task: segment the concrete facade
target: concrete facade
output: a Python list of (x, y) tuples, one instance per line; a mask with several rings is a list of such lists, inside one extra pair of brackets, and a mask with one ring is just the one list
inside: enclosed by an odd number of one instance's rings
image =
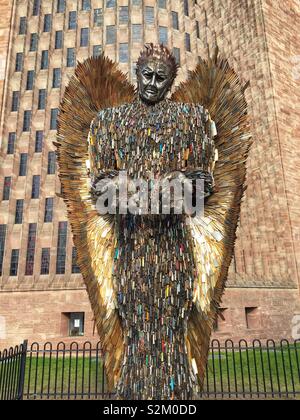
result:
[[(170, 0), (163, 1), (145, 0), (91, 0), (90, 10), (82, 10), (83, 1), (67, 0), (63, 12), (58, 12), (58, 0), (46, 1), (12, 0), (0, 3), (0, 81), (1, 127), (0, 225), (6, 225), (2, 275), (0, 279), (0, 348), (14, 344), (25, 338), (38, 342), (68, 340), (79, 337), (67, 338), (64, 314), (85, 312), (84, 335), (80, 340), (94, 339), (92, 316), (80, 274), (72, 273), (72, 241), (69, 229), (66, 241), (65, 274), (56, 274), (57, 263), (58, 223), (67, 220), (64, 204), (56, 194), (61, 191), (57, 174), (47, 174), (48, 153), (54, 150), (52, 143), (57, 132), (50, 128), (51, 109), (57, 109), (65, 87), (75, 67), (67, 67), (68, 49), (75, 48), (76, 60), (81, 61), (94, 53), (94, 46), (100, 46), (109, 57), (120, 62), (120, 67), (135, 83), (134, 64), (144, 42), (157, 42), (164, 37), (168, 46), (180, 53), (180, 70), (177, 83), (185, 78), (188, 71), (194, 68), (200, 56), (206, 57), (218, 43), (221, 54), (229, 60), (244, 82), (250, 79), (250, 86), (246, 91), (254, 141), (248, 163), (247, 189), (243, 203), (235, 252), (222, 305), (224, 320), (220, 318), (214, 336), (221, 339), (292, 338), (300, 311), (299, 287), (300, 225), (299, 169), (300, 155), (298, 145), (300, 134), (299, 104), (300, 58), (300, 39), (297, 29), (300, 17), (300, 3), (295, 0), (271, 1), (263, 0), (200, 0), (196, 1)], [(28, 243), (29, 224), (35, 223), (37, 228), (32, 275), (25, 275)], [(45, 198), (54, 197), (53, 222), (44, 223)], [(41, 255), (44, 248), (49, 249), (50, 260), (49, 273), (41, 275)], [(15, 224), (16, 200), (24, 200), (23, 223)], [(31, 199), (33, 175), (40, 175), (40, 190), (38, 199)], [(19, 250), (17, 275), (11, 275), (11, 250)], [(11, 177), (10, 200), (3, 200), (4, 177)], [(42, 152), (35, 152), (36, 130), (44, 132)], [(32, 110), (30, 131), (23, 131), (24, 110)], [(17, 133), (14, 153), (7, 154), (9, 133)], [(27, 154), (27, 170), (25, 176), (19, 176), (21, 154)], [(42, 88), (47, 91), (45, 109), (38, 109), (39, 92)], [(88, 46), (80, 46), (81, 28), (89, 28)], [(53, 87), (53, 69), (61, 69), (61, 87)], [(75, 29), (69, 29), (69, 11), (77, 11), (77, 24)], [(26, 90), (28, 70), (35, 70), (33, 89)], [(18, 110), (11, 112), (13, 92), (20, 92)], [(49, 51), (48, 69), (41, 69), (42, 51)], [(23, 71), (16, 71), (16, 53), (23, 53)], [(62, 48), (55, 48), (56, 31), (62, 31)], [(36, 34), (38, 39), (36, 51), (30, 51), (31, 34)], [(45, 14), (51, 15), (51, 30), (44, 32)], [(27, 27), (24, 34), (19, 34), (21, 16), (26, 18)], [(95, 13), (102, 16), (99, 27), (95, 22)], [(38, 7), (38, 14), (33, 16), (33, 7)], [(178, 30), (173, 23), (178, 16)]]

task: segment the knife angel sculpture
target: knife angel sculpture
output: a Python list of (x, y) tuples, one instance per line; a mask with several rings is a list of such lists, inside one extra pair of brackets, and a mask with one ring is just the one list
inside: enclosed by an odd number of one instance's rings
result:
[[(217, 53), (206, 61), (201, 61), (185, 82), (179, 85), (168, 100), (166, 96), (176, 78), (177, 65), (174, 57), (164, 45), (146, 44), (137, 63), (137, 90), (131, 85), (113, 62), (103, 55), (97, 58), (90, 58), (77, 66), (75, 73), (66, 89), (60, 110), (57, 149), (62, 195), (66, 204), (81, 272), (85, 282), (105, 356), (104, 362), (109, 390), (116, 390), (118, 397), (124, 399), (196, 399), (204, 380), (211, 332), (216, 318), (232, 255), (246, 173), (245, 164), (250, 144), (249, 128), (244, 90), (236, 74)], [(201, 191), (192, 186), (193, 197), (200, 193), (204, 199), (204, 211), (196, 214), (187, 211), (180, 214), (170, 210), (170, 214), (163, 213), (161, 205), (157, 214), (120, 213), (121, 196), (117, 195), (116, 214), (99, 213), (98, 200), (102, 197), (98, 186), (103, 180), (120, 192), (121, 186), (120, 173), (127, 175), (129, 180), (146, 179), (149, 184), (154, 180), (178, 180), (183, 183), (188, 179), (203, 181)]]

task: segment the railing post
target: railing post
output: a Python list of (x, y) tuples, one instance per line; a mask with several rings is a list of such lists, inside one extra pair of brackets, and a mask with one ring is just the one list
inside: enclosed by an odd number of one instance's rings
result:
[(18, 393), (17, 398), (18, 400), (22, 400), (23, 398), (24, 386), (25, 376), (26, 360), (27, 354), (27, 350), (28, 340), (24, 340), (22, 347), (22, 351), (20, 367), (19, 383), (18, 388)]

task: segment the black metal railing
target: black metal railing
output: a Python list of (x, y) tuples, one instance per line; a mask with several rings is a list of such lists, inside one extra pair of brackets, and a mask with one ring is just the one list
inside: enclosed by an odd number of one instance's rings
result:
[[(269, 339), (263, 344), (260, 340), (255, 340), (250, 344), (243, 340), (236, 344), (229, 340), (222, 344), (217, 340), (213, 340), (210, 349), (204, 386), (201, 396), (204, 399), (282, 399), (286, 398), (300, 399), (300, 339), (293, 342), (285, 340), (278, 342)], [(103, 366), (104, 355), (99, 342), (95, 347), (89, 341), (81, 345), (75, 342), (68, 345), (62, 342), (54, 346), (49, 342), (41, 346), (37, 343), (33, 343), (27, 350), (27, 359), (23, 366), (24, 399), (106, 399), (115, 397), (107, 393), (106, 378)], [(8, 368), (4, 372), (5, 379), (1, 378), (0, 370), (0, 382), (7, 384), (11, 382)], [(8, 399), (8, 394), (3, 394), (1, 399)], [(16, 396), (20, 399), (20, 388)]]
[(21, 345), (9, 348), (8, 351), (6, 348), (2, 353), (0, 350), (0, 400), (17, 400), (22, 399), (23, 395), (24, 381), (27, 353), (27, 339)]

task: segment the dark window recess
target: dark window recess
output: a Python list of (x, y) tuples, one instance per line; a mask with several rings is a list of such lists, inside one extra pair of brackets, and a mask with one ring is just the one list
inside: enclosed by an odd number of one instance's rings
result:
[(141, 6), (142, 4), (142, 0), (132, 0), (132, 5), (135, 6)]
[(20, 176), (26, 176), (27, 171), (27, 167), (28, 155), (27, 153), (21, 153), (20, 158), (19, 175)]
[(38, 37), (37, 33), (32, 33), (30, 37), (30, 47), (29, 51), (36, 51), (37, 49)]
[(19, 106), (19, 102), (20, 92), (18, 91), (14, 91), (12, 97), (12, 106), (11, 111), (14, 112), (18, 111)]
[(168, 41), (168, 28), (166, 27), (160, 26), (159, 29), (159, 43), (162, 44), (167, 45)]
[(116, 41), (116, 29), (115, 25), (108, 25), (106, 28), (106, 44), (114, 44)]
[(56, 268), (56, 274), (65, 274), (66, 249), (67, 237), (67, 222), (59, 222), (58, 231), (57, 253)]
[(26, 17), (20, 17), (19, 30), (19, 35), (22, 35), (26, 34), (27, 25), (27, 21)]
[(2, 200), (9, 200), (10, 197), (11, 183), (12, 178), (9, 176), (10, 177), (5, 177), (4, 179), (3, 196)]
[(78, 265), (77, 264), (77, 252), (76, 247), (73, 247), (72, 250), (72, 273), (80, 273), (80, 270)]
[(26, 132), (30, 131), (31, 115), (31, 110), (26, 110), (24, 111), (23, 124), (23, 132)]
[(119, 23), (122, 24), (128, 24), (129, 17), (129, 13), (128, 6), (120, 6), (119, 11)]
[(200, 39), (200, 26), (199, 21), (196, 21), (196, 28), (197, 38)]
[(41, 67), (42, 71), (44, 69), (48, 69), (49, 61), (49, 52), (48, 50), (44, 50), (42, 51), (41, 60)]
[(26, 89), (27, 90), (32, 90), (33, 88), (34, 82), (34, 78), (35, 74), (34, 70), (30, 70), (27, 72)]
[(161, 8), (166, 9), (166, 0), (159, 0), (158, 3), (158, 7)]
[(176, 47), (174, 47), (173, 50), (173, 54), (175, 57), (176, 61), (179, 66), (181, 65), (180, 56), (180, 49)]
[(50, 197), (45, 199), (45, 205), (44, 222), (47, 223), (52, 222), (53, 218), (53, 214), (54, 198), (52, 197)]
[(185, 43), (186, 51), (191, 52), (191, 44), (190, 35), (191, 34), (185, 33)]
[(49, 32), (51, 31), (52, 23), (52, 15), (50, 14), (45, 14), (44, 19), (44, 23), (43, 32)]
[(23, 220), (23, 216), (24, 200), (22, 199), (19, 199), (17, 200), (16, 201), (15, 221), (15, 224), (22, 224)]
[(62, 329), (62, 333), (65, 337), (67, 335), (76, 337), (77, 336), (83, 336), (84, 334), (84, 312), (80, 312), (76, 313), (63, 313), (62, 316), (62, 323), (63, 321)]
[(174, 11), (172, 11), (172, 23), (173, 29), (179, 30), (179, 22), (178, 13)]
[(91, 10), (91, 0), (82, 0), (82, 9), (83, 11), (87, 11)]
[(47, 94), (46, 89), (39, 89), (38, 104), (38, 109), (40, 110), (44, 110), (46, 106), (46, 98)]
[(50, 151), (48, 154), (48, 166), (47, 173), (50, 174), (55, 174), (56, 164), (56, 155), (54, 151)]
[(106, 0), (106, 6), (107, 8), (111, 8), (116, 6), (116, 0)]
[(261, 324), (259, 310), (257, 307), (246, 307), (245, 310), (246, 323), (247, 329), (257, 329), (261, 328)]
[(60, 68), (56, 68), (54, 69), (53, 70), (53, 74), (52, 87), (55, 88), (59, 88), (61, 83), (61, 70)]
[(40, 153), (42, 152), (43, 142), (43, 131), (39, 131), (41, 130), (37, 131), (36, 130), (35, 143), (35, 153)]
[(51, 109), (50, 125), (50, 129), (52, 130), (56, 130), (57, 128), (57, 124), (58, 112), (59, 112), (58, 108), (54, 108), (56, 109)]
[(49, 274), (50, 262), (50, 248), (42, 248), (41, 261), (41, 269), (40, 273), (41, 275), (45, 275)]
[(26, 264), (25, 265), (25, 275), (33, 275), (34, 262), (34, 258), (36, 241), (36, 233), (37, 227), (36, 223), (30, 223), (29, 226), (28, 238), (27, 245)]
[(146, 24), (150, 24), (153, 25), (154, 23), (154, 7), (146, 6), (145, 9), (145, 18)]
[(37, 16), (39, 15), (40, 5), (40, 0), (34, 0), (33, 3), (33, 9), (32, 14), (33, 16)]
[(8, 143), (7, 150), (7, 154), (14, 154), (15, 148), (16, 137), (16, 133), (14, 132), (10, 132), (8, 136)]
[(3, 262), (5, 247), (6, 229), (6, 225), (2, 224), (0, 224), (0, 276), (2, 275), (3, 269)]
[(83, 28), (81, 29), (80, 42), (80, 46), (82, 47), (84, 47), (88, 46), (89, 40), (89, 28)]
[(75, 11), (70, 11), (69, 14), (69, 18), (68, 29), (71, 30), (76, 29), (77, 25), (77, 12)]
[(94, 45), (93, 48), (93, 56), (96, 57), (100, 56), (102, 52), (102, 45)]
[(184, 12), (185, 16), (189, 16), (189, 0), (184, 0)]
[(135, 42), (141, 42), (142, 38), (142, 25), (140, 24), (133, 24), (132, 27), (132, 41)]
[(128, 43), (120, 43), (119, 46), (119, 62), (122, 63), (127, 63), (129, 59), (128, 47)]
[(73, 48), (68, 48), (67, 51), (67, 67), (74, 67), (75, 65), (75, 49)]
[(102, 8), (96, 8), (98, 9), (94, 9), (94, 26), (99, 27), (103, 25), (103, 13)]
[(35, 199), (39, 198), (40, 186), (40, 175), (33, 175), (32, 182), (32, 191), (31, 198), (33, 199)]
[(23, 67), (23, 53), (19, 52), (16, 55), (16, 60), (15, 71), (18, 72), (22, 71)]
[(10, 276), (17, 276), (18, 271), (19, 253), (19, 249), (12, 249), (11, 255), (10, 268)]
[(60, 49), (62, 48), (63, 38), (63, 31), (60, 30), (55, 32), (55, 49)]
[(57, 0), (57, 13), (63, 13), (65, 10), (65, 0)]

